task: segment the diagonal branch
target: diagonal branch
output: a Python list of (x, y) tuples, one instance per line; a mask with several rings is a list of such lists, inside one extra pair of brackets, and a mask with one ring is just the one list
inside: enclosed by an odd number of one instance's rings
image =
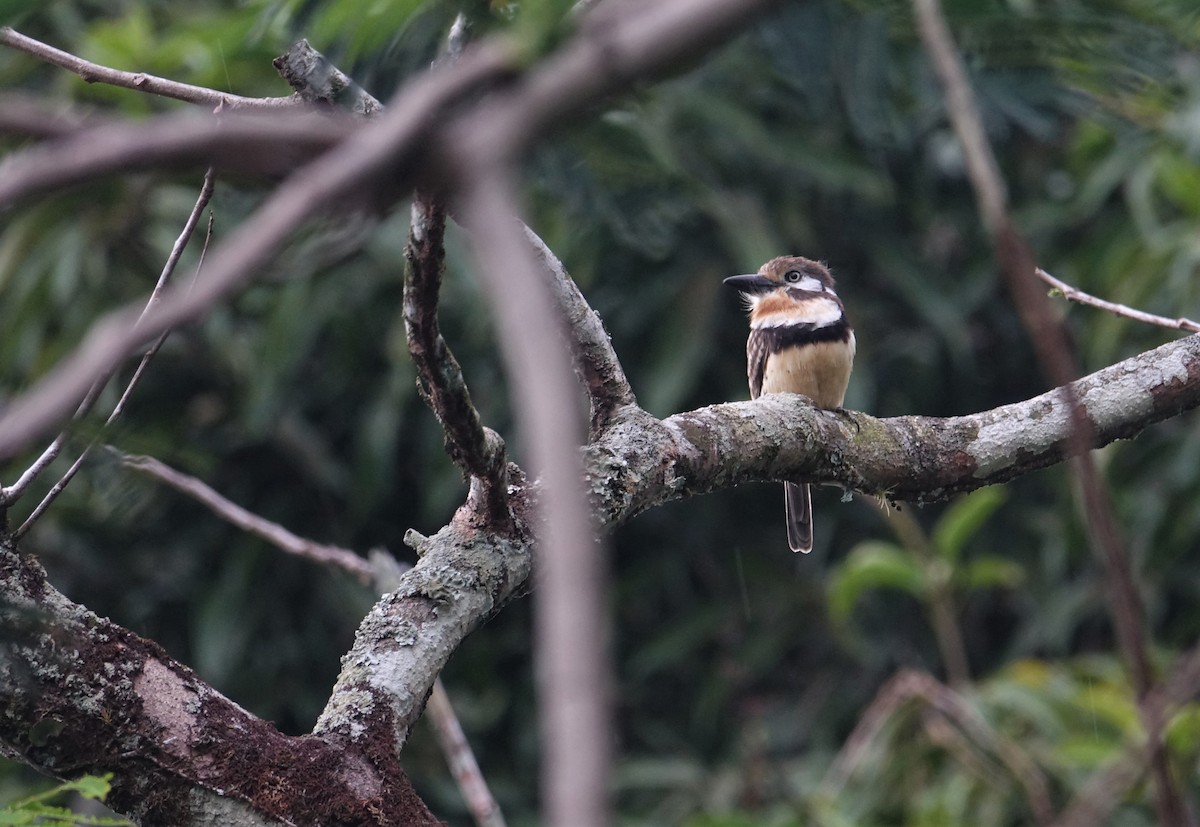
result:
[(197, 104), (204, 104), (235, 109), (278, 109), (297, 106), (299, 102), (292, 96), (277, 98), (251, 98), (179, 82), (140, 72), (127, 72), (96, 64), (27, 36), (7, 26), (0, 28), (0, 44), (28, 54), (45, 62), (68, 70), (78, 75), (88, 83), (103, 83)]
[(290, 554), (327, 566), (335, 566), (353, 574), (363, 583), (369, 583), (376, 577), (376, 568), (362, 557), (347, 549), (317, 542), (300, 537), (277, 524), (249, 511), (234, 503), (197, 478), (180, 472), (150, 456), (127, 454), (110, 447), (109, 451), (126, 467), (151, 477), (202, 504), (226, 521)]
[(636, 399), (599, 314), (588, 303), (563, 265), (544, 242), (532, 229), (522, 225), (525, 235), (546, 275), (550, 291), (561, 311), (572, 346), (576, 371), (588, 392), (591, 406), (591, 437), (595, 437), (608, 425), (616, 409), (623, 406), (636, 404)]
[(413, 202), (409, 238), (405, 248), (406, 261), (403, 310), (409, 351), (419, 376), (418, 389), (442, 425), (447, 452), (455, 463), (472, 478), (472, 499), (479, 499), (486, 521), (496, 530), (507, 534), (515, 526), (508, 505), (508, 478), (505, 445), (500, 436), (483, 425), (472, 401), (460, 367), (441, 334), (438, 319), (438, 299), (444, 262), (443, 240), (446, 218), (444, 206), (419, 192)]
[[(132, 394), (149, 364), (166, 340), (170, 332), (163, 332), (156, 341), (144, 354), (123, 392), (101, 429), (93, 438), (63, 475), (43, 498), (39, 504), (13, 534), (13, 538), (19, 540), (32, 526), (68, 485), (86, 460), (94, 446), (108, 428), (121, 417)], [(173, 275), (177, 265), (214, 191), (214, 172), (211, 167), (206, 173), (196, 202), (175, 242), (139, 320), (154, 307)], [(49, 464), (47, 458), (53, 459), (65, 443), (67, 434), (62, 432), (29, 471), (10, 489), (0, 493), (0, 502), (10, 503), (20, 496), (19, 484), (28, 485), (34, 475)], [(202, 266), (204, 254), (211, 239), (211, 215), (209, 233), (205, 238), (197, 269)], [(96, 383), (96, 396), (107, 383), (107, 376)], [(86, 413), (81, 407), (76, 419)]]
[(191, 165), (211, 165), (221, 170), (273, 177), (284, 176), (344, 140), (357, 129), (352, 121), (298, 111), (279, 112), (269, 116), (259, 112), (231, 114), (218, 118), (190, 111), (154, 117), (140, 122), (101, 121), (98, 125), (66, 131), (59, 138), (7, 156), (0, 164), (0, 206), (7, 206), (22, 198), (71, 186), (103, 175), (127, 171)]
[(1163, 723), (1144, 701), (1155, 683), (1149, 657), (1144, 612), (1128, 551), (1114, 515), (1109, 493), (1087, 448), (1096, 439), (1081, 400), (1072, 396), (1071, 380), (1079, 374), (1066, 327), (1055, 315), (1049, 299), (1037, 285), (1034, 253), (1009, 216), (1005, 187), (994, 155), (983, 128), (982, 118), (938, 0), (914, 0), (921, 36), (946, 95), (948, 115), (961, 144), (981, 219), (991, 236), (1008, 289), (1037, 354), (1040, 366), (1052, 385), (1060, 386), (1072, 418), (1072, 470), (1080, 483), (1086, 528), (1105, 575), (1114, 627), (1138, 698), (1139, 712), (1151, 744), (1158, 744), (1151, 761), (1159, 821), (1166, 826), (1192, 823), (1170, 768), (1162, 735)]

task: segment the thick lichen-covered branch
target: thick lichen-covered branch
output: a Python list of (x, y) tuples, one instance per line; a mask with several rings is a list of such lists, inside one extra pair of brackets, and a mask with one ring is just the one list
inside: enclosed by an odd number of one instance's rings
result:
[(359, 627), (353, 646), (343, 660), (343, 670), (313, 734), (361, 745), (383, 742), (398, 753), (410, 728), (420, 714), (436, 676), (465, 637), (502, 606), (526, 582), (532, 570), (532, 547), (528, 536), (509, 539), (478, 530), (467, 520), (457, 519), (433, 536), (405, 538), (423, 554), (417, 565), (403, 576), (398, 587), (377, 603)]
[[(854, 411), (844, 414), (817, 410), (795, 395), (773, 395), (754, 401), (717, 405), (658, 420), (635, 408), (625, 409), (603, 437), (586, 448), (590, 489), (600, 522), (610, 526), (668, 500), (706, 493), (743, 482), (791, 479), (836, 483), (851, 489), (905, 501), (930, 501), (1008, 480), (1063, 461), (1071, 453), (1072, 413), (1058, 388), (1034, 398), (971, 415), (947, 418), (912, 416), (878, 419)], [(1131, 437), (1149, 425), (1200, 406), (1200, 334), (1168, 344), (1113, 365), (1073, 383), (1073, 392), (1093, 425), (1093, 448)]]
[(38, 563), (6, 543), (0, 544), (0, 618), (6, 631), (0, 658), (0, 743), (5, 753), (62, 778), (100, 769), (114, 773), (110, 805), (145, 825), (180, 827), (203, 824), (282, 825), (346, 823), (361, 824), (437, 824), (413, 791), (393, 754), (367, 755), (331, 739), (286, 736), (217, 692), (158, 646), (72, 602), (52, 588)]

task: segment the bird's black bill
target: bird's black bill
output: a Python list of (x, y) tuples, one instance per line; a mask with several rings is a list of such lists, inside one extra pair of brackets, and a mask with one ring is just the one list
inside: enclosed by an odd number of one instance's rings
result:
[(724, 279), (723, 283), (732, 285), (741, 290), (747, 292), (759, 292), (779, 288), (780, 284), (758, 274), (744, 274), (731, 276)]

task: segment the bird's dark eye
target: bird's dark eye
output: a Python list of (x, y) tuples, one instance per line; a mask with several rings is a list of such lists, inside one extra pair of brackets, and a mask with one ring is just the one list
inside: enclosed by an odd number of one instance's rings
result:
[(785, 280), (790, 283), (796, 283), (800, 281), (802, 277), (801, 273), (797, 270), (788, 270), (784, 276)]

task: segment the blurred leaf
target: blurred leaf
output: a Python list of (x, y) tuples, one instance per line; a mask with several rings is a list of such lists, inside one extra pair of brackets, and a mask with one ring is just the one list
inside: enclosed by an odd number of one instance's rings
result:
[(67, 807), (51, 805), (46, 802), (71, 793), (102, 803), (110, 792), (112, 773), (101, 775), (87, 775), (61, 784), (0, 809), (0, 824), (9, 827), (20, 825), (58, 825), (62, 827), (128, 827), (132, 823), (123, 818), (109, 816), (78, 814)]
[(340, 2), (320, 4), (309, 22), (309, 35), (318, 49), (323, 50), (333, 43), (341, 44), (345, 57), (352, 61), (365, 53), (377, 50), (395, 41), (416, 12), (426, 5), (426, 0), (399, 0), (395, 2), (380, 3), (373, 0), (341, 0)]
[(1110, 740), (1103, 740), (1095, 736), (1078, 735), (1062, 738), (1055, 747), (1055, 757), (1061, 764), (1085, 770), (1097, 770), (1113, 759), (1123, 751), (1121, 743)]
[(987, 486), (954, 501), (937, 522), (931, 534), (932, 546), (939, 556), (948, 561), (957, 561), (966, 545), (972, 540), (983, 524), (1007, 499), (1007, 492), (1003, 486)]
[(954, 572), (954, 581), (966, 590), (1000, 587), (1007, 588), (1015, 588), (1023, 582), (1025, 575), (1023, 566), (1006, 558), (990, 555), (973, 557)]
[(1196, 164), (1185, 159), (1175, 152), (1164, 152), (1156, 158), (1157, 185), (1165, 196), (1178, 208), (1193, 218), (1200, 216), (1200, 168)]
[(1190, 703), (1178, 711), (1167, 724), (1165, 737), (1169, 749), (1189, 761), (1194, 761), (1200, 750), (1200, 704)]
[(924, 595), (926, 587), (923, 574), (918, 564), (904, 551), (895, 545), (879, 541), (869, 541), (858, 544), (832, 572), (828, 589), (831, 620), (842, 625), (849, 620), (856, 602), (867, 591), (882, 588), (897, 588), (921, 599)]

